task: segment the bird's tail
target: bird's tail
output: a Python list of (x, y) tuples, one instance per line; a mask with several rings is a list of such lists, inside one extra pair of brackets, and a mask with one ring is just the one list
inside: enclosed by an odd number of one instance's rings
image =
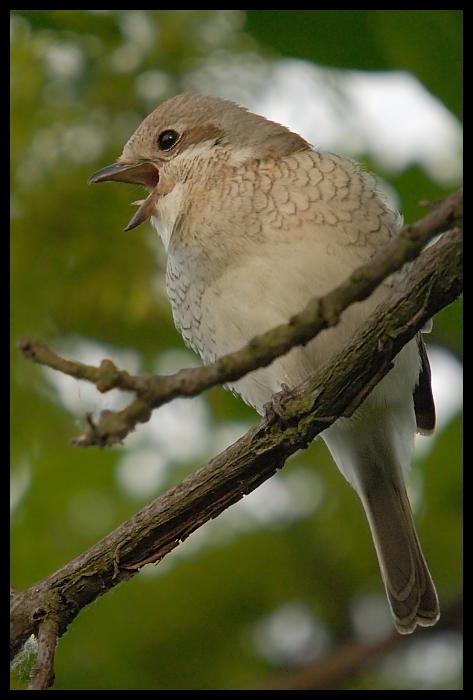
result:
[(440, 614), (437, 593), (422, 552), (404, 482), (402, 470), (392, 450), (382, 449), (389, 441), (379, 440), (361, 445), (347, 445), (345, 441), (350, 439), (347, 433), (340, 442), (340, 432), (335, 441), (332, 436), (326, 441), (340, 469), (358, 492), (368, 519), (388, 599), (397, 629), (402, 634), (412, 633), (417, 625), (430, 626), (436, 623)]
[(359, 492), (369, 523), (388, 599), (397, 629), (402, 634), (412, 633), (417, 625), (430, 626), (436, 623), (439, 617), (439, 605), (436, 590), (422, 552), (403, 478), (396, 478), (374, 464), (364, 466)]

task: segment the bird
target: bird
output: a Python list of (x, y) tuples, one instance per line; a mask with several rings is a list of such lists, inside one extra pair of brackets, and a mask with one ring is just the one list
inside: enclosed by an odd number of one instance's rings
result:
[[(88, 183), (117, 182), (144, 186), (149, 196), (134, 203), (139, 207), (125, 229), (130, 231), (150, 218), (167, 252), (166, 286), (176, 329), (206, 364), (245, 346), (252, 338), (286, 322), (312, 299), (328, 293), (401, 231), (402, 219), (379, 190), (376, 178), (350, 158), (315, 148), (300, 135), (234, 102), (214, 96), (181, 93), (164, 102), (148, 115), (129, 139), (117, 161), (93, 174)], [(435, 426), (435, 408), (431, 388), (430, 369), (424, 344), (420, 334), (401, 349), (390, 370), (351, 417), (340, 417), (321, 434), (338, 468), (358, 494), (367, 517), (395, 626), (401, 634), (410, 634), (418, 626), (434, 626), (440, 615), (437, 593), (423, 554), (405, 485), (404, 473), (413, 457), (415, 433), (431, 434)], [(326, 329), (306, 345), (294, 348), (267, 367), (249, 373), (229, 387), (261, 414), (282, 388), (290, 391), (314, 374), (348, 339), (392, 290), (392, 279), (382, 283), (368, 299), (349, 306), (336, 326)]]

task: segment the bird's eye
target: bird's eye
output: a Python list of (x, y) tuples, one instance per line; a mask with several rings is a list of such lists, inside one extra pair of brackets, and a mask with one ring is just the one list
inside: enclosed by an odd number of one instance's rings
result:
[(166, 130), (161, 133), (158, 138), (158, 144), (161, 150), (165, 151), (169, 150), (176, 144), (179, 139), (179, 135), (176, 131), (172, 130)]

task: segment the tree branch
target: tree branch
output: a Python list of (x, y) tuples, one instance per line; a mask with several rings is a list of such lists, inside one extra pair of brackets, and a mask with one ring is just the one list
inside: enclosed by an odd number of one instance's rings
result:
[(52, 616), (57, 622), (58, 636), (62, 635), (81, 609), (121, 582), (130, 579), (145, 563), (158, 562), (203, 524), (249, 493), (275, 473), (292, 453), (306, 446), (339, 416), (350, 414), (364, 399), (366, 386), (380, 380), (389, 369), (392, 359), (432, 316), (460, 295), (462, 283), (462, 250), (460, 229), (454, 228), (420, 255), (403, 281), (359, 330), (352, 340), (313, 377), (289, 396), (281, 399), (284, 421), (273, 413), (268, 419), (260, 420), (247, 434), (228, 449), (147, 506), (82, 555), (36, 585), (12, 597), (12, 655), (16, 654), (29, 636), (38, 633), (40, 623)]
[(88, 426), (84, 434), (72, 442), (77, 446), (93, 446), (103, 447), (121, 443), (138, 423), (149, 421), (152, 410), (179, 396), (192, 397), (213, 386), (234, 381), (253, 370), (270, 364), (275, 358), (288, 352), (293, 346), (305, 344), (324, 329), (337, 324), (343, 311), (353, 303), (367, 298), (381, 282), (417, 256), (425, 245), (436, 235), (461, 222), (463, 213), (463, 190), (459, 191), (433, 204), (433, 211), (417, 223), (404, 227), (400, 235), (394, 238), (370, 261), (356, 270), (347, 280), (325, 296), (312, 300), (302, 312), (291, 318), (289, 322), (255, 338), (242, 350), (225, 356), (209, 366), (182, 370), (169, 377), (145, 376), (137, 377), (117, 368), (111, 360), (105, 359), (98, 368), (62, 358), (51, 351), (44, 343), (23, 338), (18, 345), (25, 357), (74, 377), (94, 383), (102, 394), (114, 388), (135, 392), (137, 396), (131, 404), (121, 411), (104, 411), (96, 422), (89, 413), (86, 417)]
[(39, 627), (38, 638), (38, 650), (37, 659), (30, 675), (31, 680), (27, 690), (46, 690), (52, 686), (55, 677), (54, 672), (54, 661), (59, 629), (59, 625), (54, 615), (49, 615), (43, 619)]

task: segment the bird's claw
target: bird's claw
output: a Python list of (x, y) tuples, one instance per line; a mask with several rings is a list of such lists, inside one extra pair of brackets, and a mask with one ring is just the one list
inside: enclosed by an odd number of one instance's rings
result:
[(271, 411), (273, 411), (283, 423), (284, 425), (288, 425), (288, 422), (284, 415), (283, 409), (281, 403), (281, 399), (285, 398), (293, 394), (287, 384), (283, 383), (281, 386), (281, 391), (276, 393), (272, 395), (270, 401), (265, 404), (264, 407), (265, 417), (268, 422), (269, 420)]

